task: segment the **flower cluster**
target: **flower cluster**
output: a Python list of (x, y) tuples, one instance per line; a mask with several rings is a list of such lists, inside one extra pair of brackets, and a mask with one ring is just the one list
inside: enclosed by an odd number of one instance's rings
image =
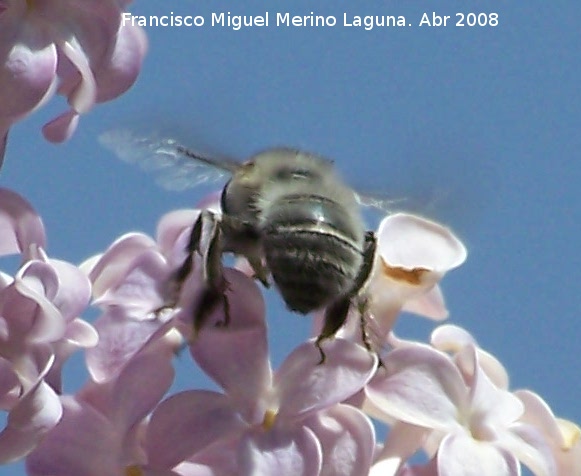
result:
[(45, 232), (41, 221), (29, 204), (18, 195), (5, 189), (0, 189), (0, 255), (21, 254), (22, 263), (14, 276), (0, 273), (0, 372), (2, 409), (8, 412), (6, 428), (0, 434), (0, 462), (7, 462), (23, 457), (33, 450), (41, 439), (58, 423), (62, 413), (62, 406), (58, 394), (61, 390), (61, 369), (64, 362), (76, 349), (91, 347), (97, 343), (98, 337), (93, 327), (77, 316), (89, 305), (91, 289), (89, 280), (81, 270), (70, 263), (49, 258), (45, 251)]
[[(471, 335), (461, 328), (450, 325), (442, 325), (433, 332), (430, 345), (397, 339), (393, 334), (390, 339), (393, 349), (385, 360), (385, 367), (379, 370), (365, 389), (366, 398), (363, 407), (366, 412), (391, 425), (391, 430), (370, 473), (374, 476), (387, 474), (418, 475), (518, 475), (521, 470), (520, 463), (524, 464), (536, 475), (581, 475), (581, 445), (579, 441), (579, 428), (569, 422), (555, 418), (547, 404), (536, 394), (528, 390), (510, 391), (508, 387), (508, 374), (498, 360), (479, 347)], [(419, 449), (423, 448), (431, 460), (426, 465), (412, 467), (404, 466), (405, 460)]]
[[(326, 359), (323, 365), (313, 339), (299, 344), (276, 371), (269, 361), (265, 302), (257, 282), (239, 269), (225, 268), (231, 322), (224, 327), (224, 309), (218, 305), (195, 336), (192, 332), (192, 310), (199, 302), (201, 279), (196, 262), (173, 308), (165, 309), (173, 275), (187, 255), (184, 250), (199, 210), (178, 210), (161, 218), (155, 239), (139, 232), (122, 236), (101, 254), (89, 259), (79, 267), (46, 256), (43, 224), (29, 204), (13, 192), (0, 189), (0, 253), (20, 253), (23, 262), (13, 278), (2, 273), (0, 293), (2, 401), (8, 414), (6, 429), (0, 434), (0, 456), (5, 462), (26, 456), (27, 473), (33, 476), (78, 475), (291, 475), (456, 476), (473, 475), (517, 476), (523, 463), (537, 476), (581, 475), (581, 446), (578, 426), (555, 417), (540, 396), (526, 390), (510, 391), (507, 371), (464, 330), (448, 324), (436, 327), (428, 344), (398, 339), (391, 329), (397, 314), (404, 308), (439, 320), (447, 314), (437, 281), (466, 258), (465, 248), (447, 228), (413, 215), (395, 214), (384, 219), (377, 230), (378, 250), (374, 269), (366, 289), (369, 308), (366, 315), (380, 349), (379, 355), (363, 347), (355, 311), (336, 337), (323, 343)], [(219, 386), (220, 391), (191, 388), (171, 393), (175, 354), (186, 346), (197, 365)], [(75, 395), (63, 394), (60, 368), (72, 351), (84, 347), (89, 379)], [(77, 317), (87, 307), (90, 299), (102, 311), (92, 326)], [(384, 422), (390, 428), (384, 443), (377, 442), (376, 428)], [(408, 460), (422, 449), (428, 462), (413, 465)]]
[(122, 6), (118, 0), (62, 0), (49, 2), (32, 0), (0, 0), (0, 123), (0, 165), (3, 158), (9, 129), (11, 125), (43, 105), (56, 93), (66, 96), (70, 109), (44, 125), (43, 133), (50, 142), (61, 142), (70, 137), (76, 128), (80, 115), (89, 111), (95, 103), (109, 101), (126, 91), (135, 81), (145, 54), (147, 42), (143, 30), (136, 26), (124, 25), (121, 20)]

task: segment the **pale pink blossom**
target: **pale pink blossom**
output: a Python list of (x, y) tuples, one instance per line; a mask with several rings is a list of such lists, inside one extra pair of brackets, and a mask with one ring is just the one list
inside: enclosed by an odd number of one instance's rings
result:
[(421, 217), (398, 212), (383, 219), (377, 231), (377, 251), (376, 262), (366, 291), (370, 297), (370, 313), (374, 319), (381, 335), (386, 336), (393, 326), (393, 322), (400, 311), (412, 312), (436, 320), (445, 319), (448, 314), (438, 282), (450, 271), (461, 265), (467, 257), (466, 248), (451, 230), (439, 224)]
[[(374, 266), (368, 282), (360, 294), (367, 302), (363, 317), (367, 333), (374, 350), (381, 352), (384, 347), (389, 346), (388, 335), (401, 311), (411, 312), (434, 320), (444, 320), (448, 315), (442, 292), (438, 284), (447, 272), (461, 265), (466, 259), (467, 251), (458, 238), (446, 227), (418, 216), (402, 213), (398, 213), (386, 217), (381, 222), (376, 233), (377, 239), (377, 247)], [(338, 331), (337, 335), (361, 343), (361, 317), (360, 310), (353, 306), (343, 327)], [(321, 327), (324, 313), (320, 311), (315, 318), (314, 333), (318, 334)]]
[(4, 462), (27, 455), (61, 418), (61, 405), (56, 393), (61, 390), (61, 367), (71, 353), (80, 348), (86, 348), (96, 344), (98, 337), (91, 325), (78, 317), (87, 307), (90, 296), (90, 283), (84, 274), (75, 266), (66, 262), (49, 258), (44, 250), (46, 238), (42, 222), (31, 206), (16, 193), (0, 188), (0, 255), (20, 253), (22, 264), (13, 278), (3, 273), (0, 282), (0, 376), (2, 383), (2, 408), (8, 412), (7, 425), (0, 435), (0, 461)]
[(185, 249), (191, 228), (199, 212), (195, 210), (179, 210), (165, 215), (160, 221), (157, 232), (157, 240), (140, 233), (129, 233), (116, 240), (103, 254), (89, 259), (83, 266), (93, 284), (93, 304), (103, 311), (94, 323), (100, 336), (100, 344), (86, 352), (87, 367), (93, 379), (100, 383), (115, 376), (130, 358), (135, 354), (166, 325), (170, 325), (173, 309), (161, 311), (171, 297), (168, 287), (172, 275), (186, 257)]
[(147, 446), (159, 449), (160, 458), (150, 464), (156, 467), (175, 467), (176, 472), (186, 475), (201, 471), (213, 471), (217, 474), (269, 474), (290, 475), (333, 474), (337, 467), (346, 475), (365, 474), (371, 462), (374, 440), (372, 425), (361, 411), (341, 402), (360, 390), (371, 377), (376, 365), (375, 357), (356, 344), (340, 339), (323, 344), (327, 358), (324, 365), (318, 365), (320, 355), (312, 340), (300, 345), (274, 374), (271, 370), (267, 349), (264, 305), (258, 286), (249, 278), (236, 270), (226, 269), (231, 314), (229, 326), (215, 326), (224, 319), (223, 308), (216, 309), (190, 345), (192, 355), (203, 370), (223, 388), (225, 393), (196, 390), (185, 391), (172, 396), (160, 404), (153, 414), (149, 428)]
[(47, 140), (58, 142), (68, 139), (77, 127), (79, 115), (88, 112), (96, 103), (111, 100), (126, 91), (134, 82), (141, 67), (147, 44), (142, 28), (121, 22), (122, 8), (116, 0), (57, 0), (49, 2), (17, 0), (0, 0), (0, 121), (0, 160), (4, 155), (4, 147), (10, 126), (37, 109), (57, 94), (66, 96), (70, 109), (48, 123), (42, 129)]
[(91, 476), (136, 474), (147, 475), (175, 474), (168, 469), (164, 472), (148, 469), (149, 455), (143, 445), (144, 435), (147, 430), (147, 416), (161, 399), (172, 383), (174, 372), (171, 364), (172, 352), (164, 352), (152, 347), (134, 356), (115, 378), (103, 384), (90, 383), (75, 396), (62, 396), (64, 412), (62, 419), (27, 459), (27, 473), (32, 476), (51, 476), (57, 474), (61, 476)]
[(62, 413), (62, 408), (57, 393), (43, 380), (54, 361), (54, 356), (47, 352), (37, 351), (28, 361), (26, 375), (21, 374), (15, 370), (11, 362), (0, 358), (0, 378), (2, 385), (0, 392), (0, 408), (8, 412), (6, 425), (0, 433), (0, 464), (6, 463), (20, 459), (32, 451), (46, 435), (60, 420)]
[[(396, 475), (401, 468), (401, 474), (431, 474), (429, 468), (402, 468), (403, 463), (421, 447), (433, 458), (438, 475), (453, 476), (477, 475), (514, 476), (520, 474), (520, 463), (524, 463), (538, 476), (550, 476), (558, 474), (549, 443), (540, 430), (524, 420), (525, 406), (521, 400), (507, 389), (502, 366), (492, 357), (476, 348), (470, 335), (450, 326), (435, 332), (431, 340), (441, 345), (446, 341), (453, 342), (454, 337), (463, 337), (450, 347), (454, 349), (451, 355), (424, 344), (401, 341), (384, 359), (384, 366), (364, 389), (368, 398), (363, 408), (393, 426), (372, 470), (371, 475)], [(488, 374), (480, 364), (481, 355), (487, 364)], [(490, 374), (503, 385), (498, 386)]]

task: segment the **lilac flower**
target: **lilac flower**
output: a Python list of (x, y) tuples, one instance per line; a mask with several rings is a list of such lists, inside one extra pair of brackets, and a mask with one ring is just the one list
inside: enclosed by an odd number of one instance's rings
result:
[[(524, 405), (525, 410), (521, 420), (524, 424), (532, 426), (543, 435), (550, 447), (558, 468), (557, 474), (561, 476), (581, 474), (581, 429), (572, 422), (555, 417), (547, 403), (538, 395), (528, 390), (519, 390), (514, 393)], [(524, 425), (521, 434), (523, 438), (527, 438), (527, 433), (537, 436)]]
[(83, 265), (93, 284), (93, 303), (104, 311), (95, 322), (100, 338), (99, 344), (86, 353), (87, 366), (93, 379), (98, 382), (102, 382), (115, 376), (130, 358), (134, 355), (165, 326), (169, 324), (172, 313), (155, 312), (166, 304), (168, 297), (168, 284), (172, 274), (185, 258), (185, 246), (192, 226), (199, 212), (195, 210), (181, 210), (166, 214), (160, 221), (157, 234), (157, 241), (146, 235), (138, 233), (126, 234), (114, 242), (102, 255), (91, 258)]
[[(413, 215), (398, 213), (384, 218), (380, 224), (377, 233), (377, 251), (373, 270), (368, 283), (361, 293), (368, 300), (366, 324), (374, 346), (379, 350), (383, 347), (397, 317), (402, 310), (415, 313), (436, 320), (445, 319), (448, 315), (443, 296), (438, 284), (447, 272), (461, 265), (467, 257), (467, 251), (463, 245), (450, 230), (436, 223)], [(360, 318), (359, 309), (352, 309), (344, 326), (337, 335), (357, 342), (361, 340)], [(323, 313), (316, 315), (315, 334), (319, 334)]]
[(228, 297), (232, 314), (229, 327), (215, 327), (224, 317), (222, 308), (215, 310), (190, 346), (192, 354), (200, 366), (225, 390), (225, 394), (199, 390), (185, 391), (172, 396), (160, 404), (154, 412), (148, 429), (146, 446), (151, 449), (158, 448), (160, 456), (149, 462), (154, 468), (172, 468), (180, 474), (206, 474), (199, 471), (213, 471), (217, 474), (336, 474), (337, 467), (345, 475), (365, 474), (371, 462), (374, 440), (373, 430), (368, 419), (356, 408), (340, 403), (361, 389), (374, 373), (376, 358), (356, 344), (340, 339), (325, 343), (326, 364), (317, 366), (320, 356), (313, 342), (304, 343), (291, 354), (273, 376), (267, 350), (264, 304), (258, 286), (250, 279), (236, 270), (226, 269), (226, 277), (229, 283)]
[(370, 312), (374, 317), (383, 337), (389, 332), (398, 313), (402, 310), (419, 314), (437, 320), (445, 319), (448, 315), (438, 283), (447, 272), (459, 266), (465, 261), (467, 254), (465, 247), (448, 228), (420, 217), (402, 213), (397, 213), (384, 218), (380, 224), (377, 233), (377, 258), (367, 291), (370, 296)]
[(48, 258), (43, 248), (45, 244), (45, 235), (41, 220), (28, 203), (16, 194), (0, 188), (0, 255), (21, 253), (23, 263), (13, 279), (3, 274), (0, 283), (0, 378), (2, 382), (2, 408), (9, 411), (7, 425), (0, 435), (0, 461), (7, 461), (24, 456), (33, 449), (45, 435), (60, 420), (62, 408), (55, 391), (60, 391), (60, 377), (62, 364), (74, 350), (96, 344), (97, 336), (92, 327), (77, 317), (87, 306), (90, 294), (90, 282), (79, 269), (68, 263)]
[(142, 475), (170, 475), (176, 473), (147, 470), (149, 456), (143, 445), (144, 434), (147, 430), (147, 416), (170, 387), (174, 373), (171, 363), (172, 353), (151, 347), (133, 357), (115, 378), (103, 384), (88, 384), (77, 396), (62, 396), (64, 413), (60, 422), (45, 438), (35, 451), (29, 455), (26, 462), (28, 474), (32, 476), (48, 476), (57, 474), (61, 476)]
[[(59, 143), (72, 135), (78, 122), (79, 115), (88, 112), (95, 103), (111, 100), (124, 92), (134, 83), (146, 50), (146, 37), (141, 28), (121, 23), (121, 7), (116, 0), (86, 1), (62, 0), (47, 2), (16, 0), (0, 0), (0, 105), (0, 144), (4, 145), (11, 125), (43, 105), (57, 92), (67, 98), (70, 109), (44, 126), (43, 133), (48, 140)], [(0, 160), (3, 156), (4, 147), (0, 146)]]
[(7, 463), (22, 458), (32, 451), (49, 431), (57, 424), (61, 417), (62, 410), (59, 398), (53, 389), (43, 379), (54, 362), (54, 357), (47, 353), (38, 352), (35, 359), (30, 359), (27, 366), (28, 374), (25, 379), (16, 372), (10, 362), (4, 359), (0, 359), (0, 379), (2, 383), (0, 390), (0, 405), (2, 409), (8, 411), (7, 424), (0, 434), (0, 463)]
[[(525, 408), (522, 399), (508, 391), (504, 384), (499, 387), (494, 380), (504, 382), (502, 366), (492, 358), (481, 357), (487, 355), (477, 349), (474, 342), (469, 342), (469, 335), (449, 326), (441, 332), (435, 331), (433, 341), (440, 345), (453, 342), (454, 335), (462, 338), (449, 348), (457, 349), (452, 356), (427, 345), (403, 341), (384, 360), (384, 367), (365, 388), (368, 399), (364, 406), (367, 411), (393, 425), (391, 432), (370, 474), (385, 475), (396, 474), (404, 461), (422, 446), (434, 462), (438, 475), (520, 475), (519, 460), (530, 468), (536, 476), (558, 474), (550, 446), (540, 430), (524, 420)], [(405, 469), (403, 474), (431, 474), (427, 468)], [(486, 372), (480, 360), (485, 360)]]

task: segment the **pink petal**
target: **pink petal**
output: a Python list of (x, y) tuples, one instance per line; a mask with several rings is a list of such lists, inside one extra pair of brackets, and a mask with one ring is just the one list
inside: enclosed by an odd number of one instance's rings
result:
[(559, 428), (558, 422), (547, 403), (538, 395), (531, 391), (527, 390), (519, 390), (514, 393), (521, 401), (524, 405), (525, 412), (520, 419), (521, 422), (529, 424), (541, 430), (548, 438), (553, 443), (560, 447), (564, 446), (563, 436)]
[(259, 430), (247, 434), (242, 438), (239, 450), (239, 476), (251, 475), (310, 476), (320, 474), (322, 459), (320, 443), (309, 428), (299, 427), (294, 429), (281, 430), (272, 429), (266, 432)]
[(144, 31), (141, 27), (135, 26), (128, 24), (124, 26), (122, 22), (115, 40), (115, 45), (110, 56), (106, 62), (100, 64), (95, 73), (95, 78), (98, 86), (97, 95), (97, 101), (102, 102), (110, 100), (118, 96), (127, 90), (134, 83), (141, 68), (142, 62), (147, 49), (147, 38)]
[(377, 232), (378, 238), (378, 251), (382, 260), (390, 266), (407, 270), (424, 269), (442, 274), (462, 264), (466, 260), (467, 252), (463, 244), (454, 236), (450, 230), (434, 222), (415, 216), (402, 213), (398, 213), (389, 216), (382, 221)]
[(399, 471), (405, 461), (415, 453), (420, 448), (429, 431), (424, 428), (397, 421), (390, 429), (387, 439), (383, 447), (378, 454), (375, 462), (370, 472), (370, 476), (386, 476), (400, 474)]
[(238, 462), (238, 449), (240, 441), (240, 434), (235, 436), (218, 440), (217, 442), (207, 447), (176, 467), (176, 472), (183, 476), (240, 476), (240, 468)]
[(458, 355), (458, 362), (471, 360), (471, 364), (465, 363), (466, 367), (474, 367), (474, 378), (470, 392), (471, 406), (471, 418), (469, 425), (475, 438), (490, 439), (499, 431), (517, 420), (523, 414), (524, 406), (518, 398), (507, 391), (496, 387), (479, 365), (475, 348), (471, 345), (464, 348)]
[(46, 244), (45, 231), (41, 220), (30, 204), (17, 194), (7, 189), (0, 189), (0, 255), (12, 254), (20, 252), (26, 252), (31, 245), (36, 245), (44, 248)]
[(275, 375), (274, 386), (279, 403), (278, 419), (293, 419), (330, 406), (342, 401), (359, 391), (367, 383), (374, 373), (377, 362), (376, 356), (357, 344), (341, 339), (336, 339), (324, 343), (323, 347), (326, 357), (324, 364), (319, 364), (321, 357), (319, 352), (312, 342), (302, 344), (289, 355)]
[[(512, 427), (513, 431), (526, 443), (518, 442), (525, 447), (519, 451), (517, 455), (528, 466), (539, 474), (543, 467), (551, 467), (546, 464), (554, 458), (557, 468), (558, 475), (581, 474), (581, 444), (579, 438), (579, 427), (571, 422), (555, 418), (550, 408), (539, 395), (527, 390), (520, 390), (514, 393), (523, 403), (525, 407), (525, 412), (519, 421), (523, 423)], [(546, 449), (547, 443), (552, 450), (552, 456), (548, 455)], [(527, 449), (525, 445), (531, 445), (533, 450)], [(540, 442), (538, 432), (542, 433), (542, 439)]]
[[(434, 458), (424, 465), (416, 465), (409, 467), (405, 467), (397, 476), (438, 476), (437, 462), (438, 461)], [(380, 476), (381, 473), (372, 472), (369, 476)], [(386, 474), (382, 476), (387, 476)]]
[(405, 301), (402, 310), (420, 315), (437, 321), (442, 320), (447, 318), (449, 313), (446, 307), (443, 295), (441, 289), (437, 284), (435, 286), (423, 294)]
[(116, 427), (129, 429), (141, 421), (145, 416), (149, 414), (167, 391), (171, 385), (174, 377), (174, 371), (171, 361), (171, 356), (150, 352), (141, 352), (129, 361), (117, 378), (113, 387), (111, 404), (114, 411), (112, 418)]
[(390, 418), (394, 418), (415, 425), (447, 431), (461, 427), (457, 420), (459, 416), (467, 411), (468, 397), (468, 390), (459, 371), (448, 356), (427, 346), (420, 344), (412, 344), (391, 351), (384, 360), (385, 371), (378, 374), (366, 387), (366, 394), (376, 408), (381, 410)]
[(68, 93), (68, 101), (74, 113), (82, 114), (87, 112), (91, 109), (95, 102), (97, 93), (95, 79), (90, 67), (89, 61), (84, 51), (82, 46), (77, 43), (76, 38), (69, 39), (58, 43), (59, 49), (70, 62), (75, 66), (81, 77), (81, 79), (73, 90)]
[(85, 274), (77, 267), (65, 261), (51, 259), (50, 264), (56, 272), (59, 282), (58, 290), (53, 302), (61, 312), (65, 319), (70, 320), (74, 318), (85, 310), (89, 303), (91, 295), (91, 283)]
[(128, 264), (128, 268), (123, 271), (127, 274), (117, 276), (123, 279), (105, 292), (92, 303), (100, 307), (117, 305), (123, 307), (129, 316), (139, 319), (150, 318), (152, 313), (163, 306), (166, 302), (165, 289), (170, 279), (171, 272), (164, 257), (159, 252), (152, 250), (146, 250), (140, 255), (136, 257), (132, 263)]
[(0, 91), (0, 103), (2, 107), (0, 114), (0, 122), (7, 120), (14, 121), (20, 119), (36, 108), (51, 88), (52, 83), (55, 79), (57, 60), (56, 48), (49, 39), (45, 29), (29, 23), (18, 18), (13, 24), (8, 23), (0, 28), (0, 83), (2, 87)]
[(44, 136), (49, 142), (58, 143), (64, 142), (70, 138), (76, 130), (79, 120), (79, 115), (76, 111), (71, 109), (63, 113), (47, 123), (43, 126), (42, 131)]
[(477, 441), (462, 435), (448, 435), (442, 442), (437, 459), (439, 476), (520, 476), (520, 467), (514, 456), (496, 448), (488, 443)]
[(199, 214), (199, 210), (191, 209), (178, 210), (165, 214), (158, 223), (156, 237), (163, 255), (167, 257), (172, 264), (177, 266), (183, 262), (186, 257), (186, 246), (191, 232), (191, 228), (195, 222)]
[[(226, 294), (230, 308), (230, 322), (228, 326), (216, 327), (210, 324), (217, 318), (223, 318), (223, 311), (218, 309), (208, 317), (209, 324), (203, 327), (190, 346), (191, 354), (203, 370), (224, 388), (229, 397), (233, 399), (243, 415), (251, 421), (255, 418), (257, 411), (261, 419), (264, 409), (255, 409), (256, 403), (271, 383), (271, 371), (268, 355), (264, 301), (258, 287), (255, 282), (238, 271), (227, 268), (225, 272), (225, 277), (229, 284)], [(185, 309), (185, 317), (191, 321), (192, 312)]]
[(439, 350), (446, 352), (456, 353), (469, 344), (477, 345), (476, 341), (469, 332), (460, 327), (449, 324), (439, 326), (432, 332), (430, 341), (433, 346)]
[(3, 305), (3, 314), (9, 324), (12, 333), (21, 334), (29, 342), (51, 342), (62, 338), (66, 327), (66, 323), (62, 316), (51, 300), (57, 292), (58, 279), (52, 267), (40, 261), (29, 261), (19, 272), (11, 288), (6, 290), (6, 295), (10, 295), (10, 298), (5, 298)]
[(14, 371), (12, 367), (12, 363), (4, 358), (0, 357), (0, 408), (5, 409), (11, 408), (17, 403), (21, 393), (21, 384), (16, 373)]
[(218, 440), (238, 433), (247, 426), (242, 421), (226, 396), (213, 392), (201, 391), (187, 391), (176, 394), (163, 401), (155, 410), (148, 426), (146, 441), (146, 449), (149, 456), (149, 465), (156, 468), (171, 468), (192, 455), (197, 453)]
[(86, 348), (94, 347), (99, 342), (99, 336), (95, 328), (90, 324), (82, 319), (76, 318), (68, 324), (64, 337), (69, 343), (77, 347)]
[[(431, 343), (436, 349), (453, 354), (458, 354), (465, 346), (470, 345), (478, 346), (475, 339), (465, 330), (457, 326), (451, 325), (442, 325), (435, 329), (431, 336)], [(501, 389), (508, 389), (509, 385), (509, 377), (507, 371), (496, 358), (484, 350), (477, 348), (478, 360), (480, 366), (496, 386)]]
[(116, 434), (112, 425), (102, 414), (96, 411), (90, 406), (69, 397), (62, 397), (64, 414), (60, 422), (45, 438), (35, 451), (27, 459), (27, 473), (31, 476), (44, 476), (50, 474), (62, 476), (96, 476), (121, 474), (120, 459), (120, 454), (122, 446), (121, 435)]
[(0, 434), (0, 463), (6, 463), (21, 458), (32, 451), (49, 430), (57, 424), (62, 414), (62, 408), (58, 395), (46, 384), (40, 379), (35, 386), (31, 388), (29, 392), (24, 395), (9, 414), (6, 428)]
[(319, 476), (332, 476), (336, 475), (351, 476), (357, 476), (367, 474), (371, 465), (375, 443), (374, 429), (370, 420), (359, 410), (349, 405), (339, 404), (315, 415), (308, 419), (305, 423), (317, 437), (322, 447), (323, 457), (322, 471)]
[(108, 289), (117, 285), (122, 280), (135, 259), (147, 250), (155, 247), (156, 243), (149, 236), (139, 233), (130, 233), (118, 238), (105, 252), (93, 266), (90, 272), (89, 277), (93, 284), (93, 293), (95, 297), (99, 297)]
[(558, 474), (557, 471), (556, 460), (546, 439), (540, 430), (530, 425), (525, 425), (517, 423), (511, 427), (510, 431), (505, 432), (500, 435), (495, 445), (517, 458), (530, 469), (536, 476), (550, 476)]
[(135, 320), (129, 318), (124, 314), (124, 310), (118, 307), (112, 307), (95, 322), (95, 327), (99, 334), (99, 342), (97, 346), (86, 351), (86, 366), (95, 382), (103, 382), (116, 376), (133, 355), (139, 351), (161, 324), (158, 320)]

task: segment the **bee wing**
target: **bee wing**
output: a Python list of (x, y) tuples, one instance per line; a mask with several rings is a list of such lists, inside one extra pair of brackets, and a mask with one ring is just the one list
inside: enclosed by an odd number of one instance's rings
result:
[(241, 164), (229, 159), (217, 159), (209, 158), (188, 149), (171, 138), (161, 138), (153, 136), (141, 136), (131, 131), (122, 129), (107, 131), (99, 136), (99, 142), (106, 148), (110, 150), (120, 159), (128, 163), (136, 164), (142, 169), (156, 174), (156, 182), (165, 189), (179, 191), (194, 187), (202, 183), (211, 182), (230, 176)]

